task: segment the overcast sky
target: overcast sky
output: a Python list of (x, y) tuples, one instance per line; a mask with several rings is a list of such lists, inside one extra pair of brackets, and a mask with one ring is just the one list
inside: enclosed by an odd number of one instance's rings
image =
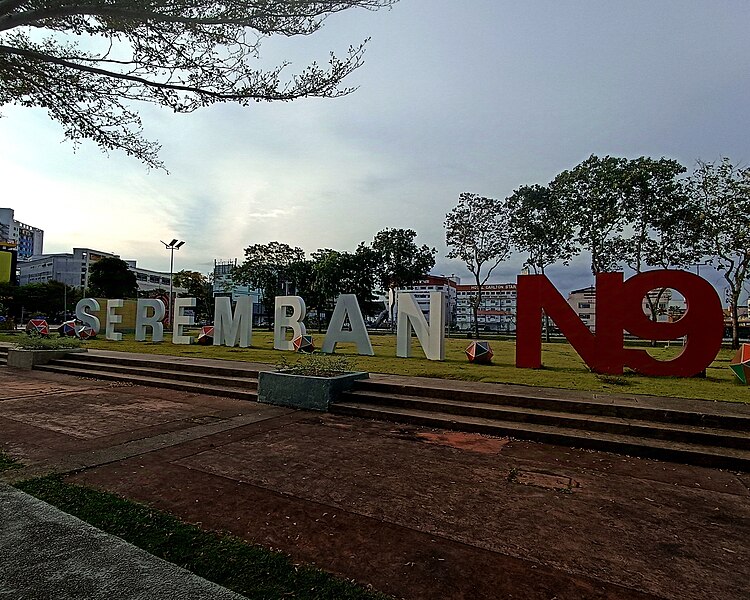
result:
[[(602, 1), (402, 0), (391, 11), (352, 10), (331, 17), (321, 32), (304, 39), (270, 39), (261, 50), (268, 65), (290, 58), (293, 71), (371, 36), (363, 67), (347, 82), (360, 88), (345, 98), (255, 105), (247, 108), (223, 105), (182, 116), (144, 104), (144, 134), (163, 143), (161, 155), (170, 173), (151, 170), (121, 153), (102, 154), (96, 145), (86, 142), (77, 150), (63, 139), (61, 128), (41, 111), (4, 106), (0, 112), (0, 205), (15, 208), (16, 219), (45, 229), (45, 252), (65, 252), (78, 245), (114, 252), (147, 268), (169, 270), (169, 256), (158, 240), (187, 240), (175, 258), (175, 267), (210, 272), (214, 259), (242, 258), (246, 245), (277, 240), (312, 251), (323, 247), (350, 250), (385, 227), (413, 228), (421, 242), (438, 248), (436, 273), (469, 275), (461, 263), (445, 259), (443, 219), (463, 191), (504, 198), (520, 185), (549, 182), (559, 172), (573, 167), (591, 154), (675, 158), (691, 169), (696, 159), (712, 161), (723, 155), (750, 164), (750, 34), (750, 4), (745, 0), (638, 0)], [(592, 283), (585, 256), (568, 268), (551, 271), (555, 283), (567, 290)], [(514, 280), (523, 256), (499, 267), (495, 281)]]

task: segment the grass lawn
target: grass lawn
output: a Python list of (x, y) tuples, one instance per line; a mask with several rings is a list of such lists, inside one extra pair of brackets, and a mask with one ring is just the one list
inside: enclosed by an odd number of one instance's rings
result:
[(7, 470), (21, 468), (22, 465), (10, 457), (6, 454), (0, 450), (0, 472)]
[[(353, 345), (339, 344), (337, 354), (350, 355), (354, 368), (370, 372), (474, 381), (507, 383), (558, 388), (597, 391), (619, 394), (640, 394), (750, 403), (750, 387), (741, 385), (728, 367), (733, 351), (724, 349), (707, 371), (707, 378), (663, 378), (645, 377), (630, 372), (618, 377), (602, 376), (591, 373), (568, 343), (543, 344), (543, 370), (515, 369), (515, 343), (511, 341), (491, 341), (494, 354), (493, 365), (474, 365), (467, 362), (464, 351), (468, 343), (467, 338), (447, 338), (446, 343), (446, 360), (442, 362), (427, 361), (415, 339), (413, 343), (413, 358), (405, 359), (395, 357), (395, 335), (371, 335), (375, 357), (358, 356)], [(132, 335), (125, 335), (122, 342), (111, 342), (102, 338), (91, 340), (85, 344), (89, 348), (257, 362), (275, 364), (284, 356), (293, 362), (294, 354), (273, 350), (272, 332), (255, 330), (253, 334), (252, 347), (245, 349), (220, 346), (176, 345), (170, 343), (169, 333), (165, 335), (166, 341), (161, 343), (135, 342)], [(658, 359), (666, 359), (680, 352), (681, 346), (646, 348)], [(313, 334), (317, 347), (322, 344), (323, 334)], [(12, 341), (14, 336), (1, 336), (0, 341)]]
[(387, 596), (367, 590), (358, 585), (313, 568), (294, 565), (288, 556), (256, 546), (234, 537), (206, 531), (185, 523), (170, 515), (108, 493), (66, 483), (57, 475), (16, 484), (18, 488), (108, 533), (115, 535), (152, 554), (250, 598), (294, 598), (304, 600), (387, 600)]

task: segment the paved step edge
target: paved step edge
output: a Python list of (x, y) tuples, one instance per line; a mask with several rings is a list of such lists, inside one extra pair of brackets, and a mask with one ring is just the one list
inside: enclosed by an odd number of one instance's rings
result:
[(381, 396), (397, 395), (509, 406), (604, 416), (615, 418), (636, 419), (647, 421), (675, 423), (686, 425), (701, 426), (742, 431), (750, 431), (750, 417), (734, 415), (722, 415), (665, 408), (637, 406), (617, 402), (617, 398), (612, 398), (611, 402), (601, 402), (576, 399), (554, 398), (531, 395), (520, 395), (467, 390), (452, 390), (448, 388), (440, 388), (424, 387), (367, 380), (356, 383), (353, 391), (362, 394), (377, 394)]
[(257, 401), (257, 390), (244, 389), (211, 385), (206, 385), (186, 382), (182, 383), (176, 380), (168, 379), (162, 379), (154, 377), (133, 376), (105, 373), (98, 371), (89, 371), (84, 369), (63, 367), (49, 364), (37, 366), (35, 370), (65, 374), (75, 376), (114, 381), (122, 381), (144, 386), (159, 387), (189, 392), (230, 397), (253, 401)]
[(750, 450), (750, 434), (738, 431), (641, 420), (633, 420), (595, 415), (577, 415), (573, 413), (460, 401), (439, 400), (409, 396), (385, 395), (375, 397), (372, 393), (344, 392), (341, 397), (340, 402), (349, 404), (360, 403), (379, 406), (383, 408), (394, 407), (419, 411), (533, 424), (591, 431), (620, 435), (641, 436), (656, 439), (723, 447)]
[[(232, 376), (245, 376), (258, 377), (258, 369), (243, 369), (229, 366), (217, 365), (209, 365), (183, 362), (174, 357), (167, 355), (158, 355), (163, 359), (151, 359), (139, 357), (123, 356), (114, 357), (98, 355), (94, 353), (82, 353), (68, 359), (83, 363), (94, 363), (104, 365), (119, 364), (127, 366), (158, 368), (179, 372), (215, 373), (220, 372)], [(164, 357), (176, 359), (172, 361), (164, 360)]]
[(466, 418), (458, 418), (454, 415), (436, 413), (431, 414), (414, 411), (383, 410), (377, 406), (353, 404), (336, 404), (331, 407), (331, 412), (342, 415), (408, 423), (409, 424), (507, 437), (622, 454), (715, 468), (750, 472), (750, 452), (730, 449), (720, 449), (695, 445), (663, 442), (639, 438), (550, 427)]
[(113, 363), (98, 363), (80, 362), (73, 359), (64, 358), (50, 361), (48, 365), (67, 367), (73, 369), (84, 369), (91, 372), (119, 373), (124, 374), (149, 377), (152, 373), (160, 378), (171, 379), (196, 383), (214, 383), (228, 388), (227, 384), (237, 383), (238, 387), (257, 388), (257, 377), (238, 377), (218, 374), (198, 373), (186, 371), (175, 371), (164, 369), (159, 366), (147, 367), (124, 365)]

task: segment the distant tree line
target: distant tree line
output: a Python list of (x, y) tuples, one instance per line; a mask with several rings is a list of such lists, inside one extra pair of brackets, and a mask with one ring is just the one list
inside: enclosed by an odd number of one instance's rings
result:
[(303, 249), (275, 241), (265, 244), (254, 244), (245, 249), (245, 260), (232, 271), (231, 278), (235, 284), (248, 285), (260, 291), (262, 303), (267, 314), (273, 315), (276, 297), (280, 295), (299, 295), (304, 298), (309, 312), (315, 315), (320, 328), (330, 317), (339, 294), (355, 294), (364, 313), (372, 316), (378, 309), (375, 292), (386, 292), (415, 283), (434, 267), (436, 249), (415, 243), (416, 232), (410, 229), (384, 229), (375, 235), (372, 243), (361, 242), (354, 252), (340, 251), (326, 248), (317, 250), (307, 257)]
[[(750, 269), (750, 169), (734, 165), (727, 157), (716, 163), (698, 162), (692, 174), (686, 175), (687, 169), (676, 160), (642, 157), (635, 159), (593, 155), (574, 168), (560, 173), (547, 185), (523, 185), (502, 201), (467, 193), (460, 195), (458, 205), (446, 215), (445, 226), (448, 257), (462, 259), (476, 280), (477, 292), (472, 300), (475, 332), (478, 337), (477, 312), (482, 299), (482, 289), (494, 269), (514, 251), (526, 256), (524, 267), (535, 273), (544, 274), (547, 268), (555, 263), (565, 264), (585, 250), (590, 256), (592, 274), (617, 270), (626, 266), (638, 273), (650, 269), (684, 268), (701, 263), (711, 265), (724, 275), (732, 322), (733, 347), (739, 347), (738, 304)], [(658, 290), (647, 300), (652, 319), (656, 321), (660, 297), (665, 290)]]

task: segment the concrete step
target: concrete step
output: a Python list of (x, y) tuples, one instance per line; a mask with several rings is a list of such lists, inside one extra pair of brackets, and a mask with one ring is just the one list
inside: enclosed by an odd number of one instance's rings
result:
[(493, 419), (440, 412), (429, 412), (407, 408), (373, 404), (341, 402), (332, 406), (331, 411), (337, 414), (359, 417), (401, 422), (421, 426), (456, 430), (556, 444), (697, 465), (734, 470), (750, 471), (750, 451), (742, 449), (717, 447), (593, 431), (522, 422)]
[(481, 418), (508, 422), (527, 423), (590, 431), (675, 441), (676, 442), (750, 450), (750, 432), (661, 422), (565, 412), (503, 405), (390, 394), (355, 390), (343, 394), (340, 401), (349, 405), (360, 404), (379, 406), (384, 409), (395, 407), (417, 411)]
[(178, 358), (164, 355), (155, 355), (153, 359), (140, 356), (131, 356), (126, 353), (120, 353), (116, 356), (112, 355), (104, 356), (92, 352), (76, 354), (71, 360), (83, 363), (111, 366), (112, 364), (180, 372), (201, 373), (231, 377), (247, 377), (258, 378), (258, 370), (219, 365), (212, 363), (203, 363), (199, 361), (185, 361)]
[(37, 366), (34, 370), (59, 373), (75, 376), (96, 379), (129, 382), (135, 385), (140, 385), (158, 387), (190, 392), (221, 396), (247, 400), (257, 401), (257, 390), (246, 387), (235, 387), (223, 385), (183, 381), (177, 379), (162, 377), (158, 371), (154, 371), (151, 376), (141, 374), (135, 375), (124, 373), (116, 373), (98, 369), (84, 369), (81, 365), (70, 366), (51, 364)]
[[(257, 372), (251, 371), (245, 372), (233, 369), (225, 369), (223, 373), (231, 373), (232, 375), (222, 374), (221, 370), (206, 372), (195, 372), (183, 370), (174, 370), (160, 362), (148, 363), (148, 366), (135, 366), (147, 362), (142, 360), (132, 365), (128, 362), (120, 363), (113, 363), (102, 361), (79, 361), (76, 357), (52, 360), (51, 365), (113, 374), (131, 375), (135, 377), (148, 377), (156, 375), (160, 378), (225, 387), (234, 387), (246, 389), (257, 389)], [(246, 376), (236, 376), (237, 373), (241, 373)]]
[(675, 424), (750, 432), (750, 415), (717, 414), (710, 411), (711, 403), (706, 403), (706, 410), (692, 411), (664, 407), (644, 406), (612, 396), (607, 396), (599, 399), (547, 397), (533, 393), (512, 393), (458, 389), (448, 383), (443, 387), (423, 386), (368, 380), (363, 380), (354, 387), (358, 395), (371, 397), (368, 402), (377, 403), (379, 398), (401, 396), (463, 402), (494, 406), (517, 407), (527, 409), (544, 410), (581, 415), (587, 415)]

